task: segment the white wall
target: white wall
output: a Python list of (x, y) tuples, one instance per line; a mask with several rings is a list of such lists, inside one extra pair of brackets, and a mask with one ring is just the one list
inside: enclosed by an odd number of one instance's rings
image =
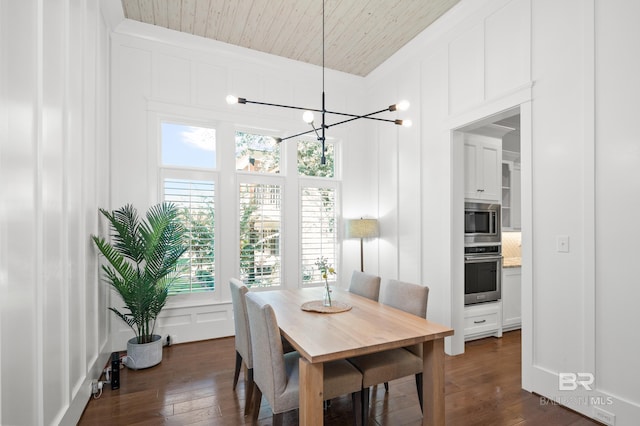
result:
[(109, 83), (108, 70), (109, 34), (97, 1), (1, 0), (0, 10), (0, 307), (0, 424), (12, 425), (76, 424), (90, 395), (90, 379), (97, 378), (106, 360), (109, 339), (104, 285), (99, 285), (97, 261), (89, 236), (98, 231), (97, 206), (108, 203)]
[[(220, 179), (217, 189), (219, 196), (215, 214), (218, 222), (217, 249), (216, 290), (210, 294), (198, 294), (172, 297), (160, 316), (157, 332), (162, 335), (171, 334), (176, 343), (233, 335), (231, 302), (227, 283), (230, 277), (237, 276), (237, 241), (234, 227), (238, 216), (234, 159), (235, 129), (265, 130), (268, 134), (285, 136), (308, 129), (301, 119), (301, 111), (252, 105), (226, 105), (225, 96), (231, 93), (251, 100), (321, 109), (322, 73), (318, 67), (132, 21), (123, 21), (113, 34), (112, 67), (113, 78), (111, 208), (132, 203), (141, 211), (160, 201), (158, 169), (159, 165), (159, 124), (161, 119), (185, 120), (216, 128)], [(376, 203), (368, 194), (373, 175), (370, 165), (375, 154), (362, 145), (361, 124), (355, 123), (328, 129), (327, 138), (340, 142), (342, 171), (345, 179), (341, 203), (346, 217), (370, 216)], [(359, 113), (363, 85), (362, 78), (326, 70), (326, 109)], [(283, 244), (284, 286), (299, 286), (297, 220), (298, 208), (283, 212), (287, 230)], [(349, 280), (352, 270), (359, 267), (359, 251), (355, 240), (345, 244), (345, 258), (338, 267), (341, 281)], [(113, 317), (113, 349), (123, 349), (132, 332), (120, 321)], [(295, 175), (296, 144), (283, 142), (285, 161)], [(285, 194), (296, 194), (297, 187), (285, 187)]]
[[(419, 124), (408, 134), (382, 134), (378, 139), (379, 166), (378, 193), (381, 216), (389, 216), (379, 260), (381, 272), (415, 280), (416, 266), (403, 262), (404, 253), (419, 249), (421, 262), (419, 281), (431, 287), (429, 317), (457, 329), (445, 348), (452, 354), (462, 351), (462, 272), (461, 211), (461, 154), (456, 129), (519, 104), (522, 116), (523, 230), (523, 331), (523, 386), (592, 417), (599, 408), (616, 415), (616, 424), (631, 425), (640, 413), (639, 375), (633, 358), (640, 348), (633, 315), (639, 290), (634, 284), (633, 241), (637, 241), (634, 212), (639, 185), (640, 154), (633, 126), (640, 86), (635, 77), (639, 72), (638, 31), (632, 20), (639, 14), (637, 1), (607, 1), (498, 0), (492, 1), (463, 1), (436, 24), (417, 37), (367, 78), (370, 94), (382, 86), (388, 92), (404, 90), (409, 84), (411, 93), (419, 94)], [(559, 391), (558, 376), (560, 372), (591, 373), (595, 376), (594, 390)], [(415, 216), (415, 200), (401, 195), (412, 189), (401, 178), (403, 172), (420, 170), (419, 221)], [(557, 253), (556, 238), (560, 235), (570, 236), (570, 253)], [(401, 229), (411, 228), (422, 231), (418, 243)], [(415, 154), (414, 135), (418, 135), (420, 156), (404, 155), (403, 150)]]
[(635, 265), (636, 245), (640, 238), (636, 212), (640, 205), (640, 144), (636, 135), (637, 105), (640, 94), (640, 85), (637, 77), (640, 73), (640, 29), (635, 18), (640, 15), (640, 3), (632, 0), (599, 1), (595, 5), (595, 100), (595, 169), (595, 322), (595, 372), (598, 390), (607, 395), (615, 395), (617, 404), (613, 412), (624, 412), (624, 419), (638, 418), (638, 406), (640, 402), (640, 371), (635, 367), (640, 346), (640, 334), (637, 330), (636, 312), (640, 293)]
[[(411, 113), (415, 126), (392, 133), (381, 128), (372, 130), (372, 138), (378, 141), (379, 163), (378, 194), (381, 222), (380, 275), (424, 283), (430, 287), (429, 317), (437, 321), (455, 327), (456, 335), (446, 341), (447, 352), (462, 353), (464, 342), (462, 333), (463, 313), (463, 293), (462, 176), (462, 149), (460, 143), (452, 141), (452, 130), (515, 105), (530, 97), (529, 52), (529, 2), (525, 0), (504, 1), (463, 2), (411, 42), (367, 78), (371, 102), (375, 102), (383, 95), (394, 93), (408, 97), (412, 103)], [(510, 34), (507, 41), (502, 34)]]
[[(593, 41), (588, 39), (593, 23), (588, 21), (592, 2), (568, 1), (561, 4), (550, 2), (535, 2), (532, 11), (533, 33), (532, 72), (535, 83), (533, 109), (533, 219), (534, 232), (533, 239), (534, 277), (532, 313), (534, 324), (532, 358), (534, 366), (531, 387), (543, 389), (543, 394), (550, 395), (558, 394), (558, 372), (593, 372), (593, 330), (590, 323), (594, 313), (588, 302), (593, 288), (593, 272), (588, 269), (594, 260), (590, 240), (593, 234), (593, 204), (589, 202), (593, 192), (593, 164), (590, 153), (593, 149), (593, 137), (588, 128), (592, 121), (593, 98), (589, 96), (593, 89), (593, 62), (588, 63), (593, 54)], [(570, 253), (559, 253), (555, 251), (556, 239), (560, 235), (568, 235), (570, 240)]]

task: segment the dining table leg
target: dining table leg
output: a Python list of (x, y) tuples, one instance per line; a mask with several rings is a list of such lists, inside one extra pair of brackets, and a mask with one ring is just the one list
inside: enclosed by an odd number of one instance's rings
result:
[(319, 426), (323, 424), (323, 363), (311, 363), (302, 357), (299, 360), (299, 424), (303, 426)]
[(423, 426), (441, 426), (445, 424), (445, 395), (444, 366), (444, 339), (437, 339), (423, 342), (423, 384)]

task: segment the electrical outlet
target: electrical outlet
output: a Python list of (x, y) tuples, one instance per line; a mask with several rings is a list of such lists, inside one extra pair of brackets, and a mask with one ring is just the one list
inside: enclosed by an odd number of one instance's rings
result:
[(92, 394), (96, 395), (99, 391), (98, 386), (98, 381), (97, 379), (93, 379), (91, 385)]
[(595, 419), (605, 424), (610, 426), (614, 426), (615, 424), (615, 414), (606, 411), (598, 407), (594, 407), (593, 410)]

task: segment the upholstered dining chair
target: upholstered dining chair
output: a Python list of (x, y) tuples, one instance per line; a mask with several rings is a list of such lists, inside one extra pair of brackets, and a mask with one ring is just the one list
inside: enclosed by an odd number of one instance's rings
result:
[[(299, 404), (299, 352), (284, 353), (278, 325), (274, 310), (270, 305), (260, 302), (259, 295), (250, 293), (246, 297), (249, 320), (252, 346), (255, 354), (261, 355), (254, 357), (254, 371), (255, 387), (252, 411), (253, 421), (257, 420), (263, 394), (272, 408), (273, 417), (272, 421), (274, 426), (281, 425), (285, 412), (298, 408)], [(362, 399), (362, 376), (358, 370), (345, 360), (326, 363), (324, 367), (323, 393), (325, 401), (342, 395), (351, 394), (354, 412), (354, 424), (359, 425), (361, 420), (362, 411), (360, 406)]]
[(348, 290), (350, 292), (367, 298), (378, 302), (379, 296), (381, 277), (354, 270), (352, 276)]
[(245, 377), (245, 407), (244, 414), (248, 416), (251, 406), (250, 402), (253, 394), (254, 385), (253, 374), (253, 364), (252, 349), (250, 339), (249, 323), (247, 310), (245, 296), (249, 290), (241, 281), (235, 278), (230, 278), (230, 289), (232, 300), (235, 331), (235, 341), (236, 359), (233, 384), (233, 388), (235, 391), (243, 361), (246, 367), (247, 377)]
[[(380, 383), (385, 383), (385, 388), (388, 392), (388, 382), (406, 376), (415, 375), (416, 386), (421, 409), (423, 409), (422, 380), (422, 345), (419, 344), (356, 357), (348, 360), (363, 373), (362, 414), (364, 424), (368, 424), (369, 404), (369, 388)], [(426, 319), (429, 287), (390, 279), (382, 283), (379, 302)]]

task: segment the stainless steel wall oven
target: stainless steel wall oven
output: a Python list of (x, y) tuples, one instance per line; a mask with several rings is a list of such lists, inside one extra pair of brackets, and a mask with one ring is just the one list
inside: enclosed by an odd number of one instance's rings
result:
[(501, 295), (502, 259), (500, 243), (491, 245), (478, 245), (465, 247), (465, 295), (464, 297), (465, 305), (500, 300)]

